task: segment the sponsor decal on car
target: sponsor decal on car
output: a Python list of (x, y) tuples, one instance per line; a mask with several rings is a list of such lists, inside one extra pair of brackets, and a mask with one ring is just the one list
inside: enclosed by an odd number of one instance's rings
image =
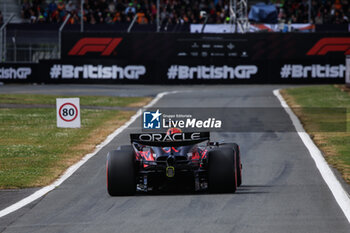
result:
[(157, 142), (155, 141), (162, 142), (171, 142), (180, 141), (178, 142), (184, 141), (188, 141), (199, 140), (200, 138), (200, 134), (199, 132), (197, 133), (180, 133), (170, 134), (152, 133), (148, 133), (140, 134), (139, 136), (139, 140), (142, 141), (148, 141)]

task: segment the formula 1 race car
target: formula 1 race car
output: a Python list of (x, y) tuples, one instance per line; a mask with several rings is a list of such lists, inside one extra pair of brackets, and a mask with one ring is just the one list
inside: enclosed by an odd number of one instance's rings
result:
[(180, 131), (173, 130), (172, 133), (152, 133), (130, 134), (131, 145), (120, 146), (117, 150), (110, 151), (107, 156), (107, 163), (106, 167), (107, 179), (107, 188), (109, 195), (113, 196), (128, 195), (134, 195), (136, 191), (142, 191), (146, 192), (155, 191), (161, 191), (170, 188), (189, 190), (193, 191), (208, 190), (213, 193), (234, 193), (237, 187), (241, 185), (242, 179), (242, 166), (240, 156), (239, 146), (234, 143), (227, 143), (211, 142), (209, 138), (209, 132), (204, 132), (184, 133)]

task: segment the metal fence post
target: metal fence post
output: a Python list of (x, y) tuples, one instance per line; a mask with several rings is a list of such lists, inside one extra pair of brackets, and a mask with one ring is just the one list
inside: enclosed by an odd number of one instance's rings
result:
[(3, 61), (5, 62), (7, 59), (7, 37), (6, 33), (7, 35), (6, 26), (4, 29), (4, 51), (3, 52), (4, 56)]
[(312, 7), (311, 0), (309, 0), (308, 3), (308, 22), (311, 23), (312, 23), (311, 10), (311, 5)]
[(0, 47), (1, 47), (0, 57), (0, 61), (2, 62), (6, 61), (6, 48), (7, 50), (6, 45), (6, 28), (7, 24), (11, 21), (14, 16), (14, 14), (11, 14), (11, 15), (5, 23), (1, 26), (0, 31), (2, 35), (2, 42)]
[(205, 16), (205, 19), (201, 29), (201, 33), (204, 33), (204, 30), (207, 23), (209, 17), (207, 13)]
[(13, 57), (15, 63), (17, 60), (17, 52), (16, 41), (15, 37), (12, 37), (13, 47)]
[(29, 59), (28, 59), (31, 63), (32, 61), (32, 44), (30, 44), (29, 51)]
[(60, 27), (59, 30), (58, 35), (59, 33), (58, 38), (58, 44), (59, 52), (58, 50), (59, 54), (59, 59), (61, 59), (61, 34), (64, 27), (68, 21), (71, 15), (69, 13), (66, 18)]
[(85, 31), (84, 30), (84, 23), (83, 16), (84, 12), (83, 8), (84, 0), (81, 0), (81, 7), (80, 5), (81, 9), (81, 23), (80, 28), (81, 26), (80, 31), (81, 32)]
[(156, 17), (157, 25), (157, 30), (155, 31), (159, 32), (160, 30), (160, 11), (159, 13), (160, 9), (160, 2), (161, 1), (157, 0), (157, 13)]
[(0, 34), (0, 64), (2, 61), (3, 47), (3, 32), (1, 29)]
[(133, 26), (136, 21), (136, 20), (138, 17), (138, 16), (136, 13), (135, 15), (127, 30), (127, 33), (131, 33), (130, 32)]

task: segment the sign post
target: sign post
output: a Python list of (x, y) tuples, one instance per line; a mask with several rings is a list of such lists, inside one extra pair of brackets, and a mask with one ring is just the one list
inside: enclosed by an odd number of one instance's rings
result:
[(345, 79), (345, 83), (346, 87), (350, 88), (350, 55), (346, 55), (346, 70)]
[(57, 121), (57, 127), (62, 128), (80, 128), (81, 126), (80, 113), (80, 102), (79, 98), (57, 98), (56, 101)]

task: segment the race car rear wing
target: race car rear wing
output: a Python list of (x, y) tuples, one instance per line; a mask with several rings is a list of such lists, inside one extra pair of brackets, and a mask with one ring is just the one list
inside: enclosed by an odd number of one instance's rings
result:
[(189, 133), (177, 133), (170, 135), (168, 135), (164, 133), (148, 133), (134, 134), (130, 134), (131, 143), (135, 142), (143, 145), (152, 146), (166, 147), (179, 146), (193, 145), (208, 140), (209, 142), (210, 138), (210, 133), (208, 132), (193, 132)]

